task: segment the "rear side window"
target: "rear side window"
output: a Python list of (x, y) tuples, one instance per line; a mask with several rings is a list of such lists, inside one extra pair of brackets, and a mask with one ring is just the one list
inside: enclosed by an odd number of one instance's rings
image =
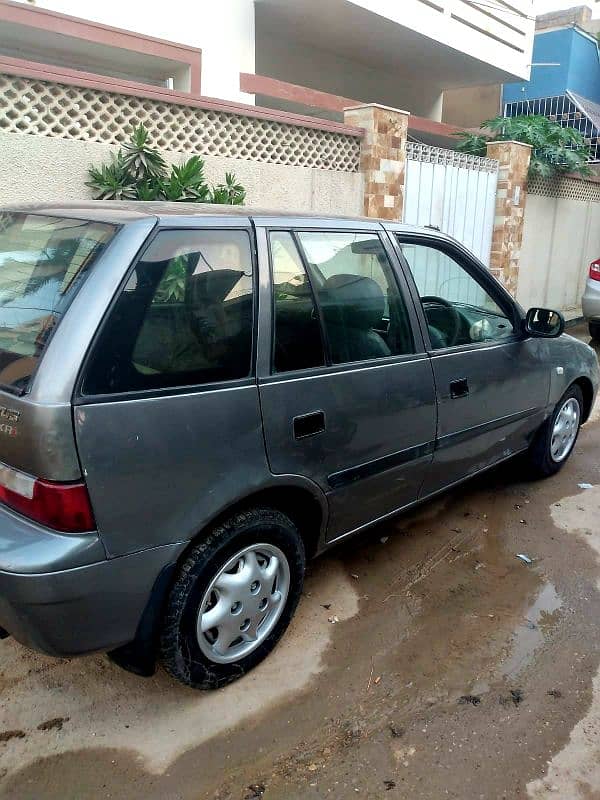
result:
[(93, 351), (83, 382), (83, 394), (102, 394), (166, 388), (232, 380), (247, 377), (251, 371), (253, 315), (253, 272), (249, 237), (247, 231), (225, 230), (176, 230), (160, 232), (152, 241), (136, 265), (102, 329)]
[(270, 234), (274, 307), (274, 342), (273, 365), (276, 373), (321, 366), (325, 364), (325, 358), (318, 314), (315, 305), (312, 290), (294, 240), (291, 234), (285, 231), (275, 231)]
[(87, 273), (118, 229), (113, 225), (83, 220), (24, 213), (2, 212), (0, 216), (0, 383), (4, 388), (21, 393), (27, 390), (32, 376), (52, 334), (82, 283)]

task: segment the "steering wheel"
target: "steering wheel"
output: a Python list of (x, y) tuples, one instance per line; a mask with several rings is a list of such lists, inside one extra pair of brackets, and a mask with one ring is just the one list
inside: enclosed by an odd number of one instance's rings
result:
[[(441, 306), (448, 310), (448, 316), (450, 319), (451, 327), (449, 332), (443, 331), (447, 339), (447, 346), (452, 346), (456, 344), (461, 330), (461, 318), (457, 310), (451, 302), (443, 298), (435, 296), (423, 296), (421, 300), (423, 307), (427, 304)], [(427, 314), (424, 307), (424, 312), (427, 319)]]

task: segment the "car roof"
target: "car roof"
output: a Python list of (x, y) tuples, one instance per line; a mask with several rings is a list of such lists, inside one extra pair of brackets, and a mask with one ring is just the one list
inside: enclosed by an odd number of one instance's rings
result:
[(189, 222), (192, 217), (226, 217), (237, 218), (244, 221), (264, 219), (275, 220), (293, 220), (295, 224), (303, 220), (325, 224), (329, 221), (337, 223), (344, 222), (377, 225), (393, 226), (395, 230), (414, 232), (425, 230), (431, 233), (433, 229), (393, 222), (388, 220), (358, 216), (325, 214), (314, 212), (298, 211), (294, 212), (241, 206), (201, 203), (141, 201), (108, 201), (84, 200), (84, 201), (19, 204), (1, 207), (0, 211), (10, 211), (76, 217), (101, 222), (123, 224), (150, 217), (172, 224), (177, 216)]

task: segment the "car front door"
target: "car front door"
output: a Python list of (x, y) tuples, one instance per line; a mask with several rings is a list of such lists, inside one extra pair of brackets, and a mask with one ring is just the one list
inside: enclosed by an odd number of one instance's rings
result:
[(261, 283), (258, 372), (260, 398), (268, 459), (273, 473), (302, 475), (311, 478), (329, 496), (330, 518), (327, 537), (330, 542), (416, 500), (431, 461), (436, 423), (435, 393), (431, 368), (402, 272), (393, 268), (393, 251), (379, 225), (355, 223), (356, 227), (277, 229), (273, 223), (257, 229)]
[(469, 253), (451, 240), (431, 235), (416, 236), (396, 233), (396, 240), (410, 275), (425, 338), (428, 342), (438, 398), (438, 426), (433, 464), (421, 492), (425, 496), (525, 449), (544, 418), (550, 383), (550, 371), (538, 342), (523, 335), (520, 310), (509, 295)]

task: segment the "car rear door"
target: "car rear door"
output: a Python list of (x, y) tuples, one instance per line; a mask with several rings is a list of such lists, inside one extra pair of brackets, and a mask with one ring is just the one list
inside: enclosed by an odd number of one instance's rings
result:
[(423, 331), (431, 357), (438, 398), (438, 426), (433, 464), (423, 487), (423, 496), (436, 491), (526, 448), (543, 420), (548, 400), (551, 370), (537, 341), (523, 335), (520, 309), (486, 269), (462, 247), (451, 240), (433, 235), (408, 235), (397, 231), (394, 235), (401, 252), (417, 304)]
[(97, 522), (108, 553), (112, 556), (170, 543), (188, 541), (219, 512), (261, 487), (268, 474), (254, 366), (255, 275), (252, 232), (248, 218), (208, 216), (177, 220), (177, 226), (159, 228), (132, 265), (94, 341), (84, 369), (74, 411), (77, 444)]
[(307, 224), (306, 220), (282, 227), (279, 220), (263, 220), (257, 227), (261, 281), (258, 364), (257, 369), (267, 453), (271, 469), (275, 474), (298, 474), (310, 478), (327, 493), (330, 509), (329, 542), (416, 500), (431, 461), (436, 423), (436, 406), (432, 372), (406, 285), (381, 227), (372, 223)]

